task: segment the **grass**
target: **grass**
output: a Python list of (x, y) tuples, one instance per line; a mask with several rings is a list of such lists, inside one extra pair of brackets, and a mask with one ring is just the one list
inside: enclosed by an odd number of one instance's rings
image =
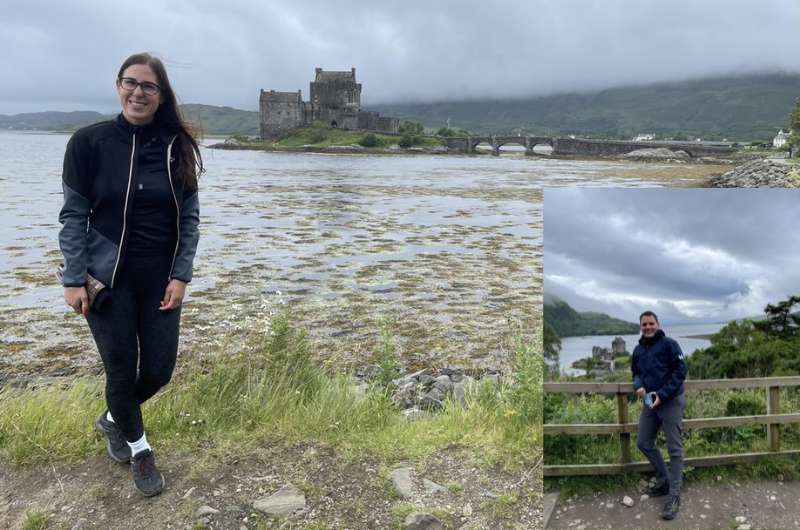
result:
[(487, 502), (481, 507), (491, 518), (495, 520), (510, 516), (514, 513), (519, 500), (516, 495), (508, 494), (502, 494)]
[[(304, 331), (293, 328), (284, 314), (272, 320), (270, 335), (254, 352), (231, 352), (190, 366), (163, 391), (144, 406), (149, 438), (170, 451), (246, 456), (255, 452), (266, 443), (312, 442), (332, 447), (346, 460), (370, 456), (385, 462), (421, 458), (453, 446), (470, 449), (488, 464), (502, 464), (513, 470), (529, 464), (541, 455), (541, 349), (520, 343), (515, 354), (516, 375), (498, 385), (485, 384), (462, 405), (448, 400), (441, 413), (428, 415), (416, 421), (407, 421), (392, 405), (388, 392), (375, 385), (364, 395), (359, 395), (348, 375), (327, 372), (312, 362)], [(55, 386), (29, 389), (0, 388), (0, 457), (21, 466), (55, 461), (76, 462), (105, 449), (92, 430), (94, 417), (105, 408), (102, 381), (98, 378), (82, 378), (62, 387)]]
[[(766, 426), (746, 426), (693, 430), (684, 432), (684, 453), (687, 457), (767, 451)], [(548, 435), (544, 441), (545, 464), (573, 464), (618, 463), (620, 456), (619, 438), (615, 435)], [(766, 393), (760, 389), (737, 390), (718, 390), (687, 393), (687, 406), (684, 419), (766, 414)], [(545, 398), (544, 415), (545, 423), (616, 423), (617, 410), (614, 396), (547, 394)], [(687, 468), (685, 475), (688, 480), (704, 480), (721, 475), (726, 477), (772, 479), (779, 475), (789, 479), (800, 478), (800, 464), (795, 460), (784, 458), (775, 458), (753, 464), (710, 468)], [(546, 478), (545, 489), (559, 489), (564, 494), (587, 494), (599, 490), (615, 489), (624, 486), (634, 486), (643, 475), (637, 474), (628, 475)], [(789, 424), (781, 427), (781, 449), (800, 449), (800, 424)], [(800, 391), (796, 388), (783, 388), (780, 395), (781, 410), (787, 412), (800, 411)], [(628, 422), (637, 423), (640, 406), (635, 403), (630, 403)], [(635, 461), (646, 461), (636, 448), (636, 436), (634, 432), (631, 441), (632, 455)], [(664, 436), (659, 432), (658, 447), (665, 448)]]
[[(238, 140), (255, 148), (282, 149), (293, 149), (311, 145), (316, 148), (323, 148), (335, 146), (368, 145), (375, 143), (374, 147), (366, 147), (365, 151), (372, 151), (383, 152), (385, 147), (400, 143), (402, 137), (398, 136), (359, 131), (353, 131), (316, 125), (315, 126), (299, 128), (275, 141), (263, 142), (258, 139), (252, 139), (242, 136), (235, 136)], [(421, 137), (421, 143), (413, 147), (431, 148), (442, 146), (441, 138)]]
[(46, 530), (48, 527), (47, 517), (43, 513), (35, 511), (27, 511), (25, 520), (22, 526), (22, 530)]

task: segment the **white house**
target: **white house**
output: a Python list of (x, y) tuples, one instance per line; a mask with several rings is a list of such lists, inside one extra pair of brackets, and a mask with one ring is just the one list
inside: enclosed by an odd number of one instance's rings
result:
[(791, 133), (784, 133), (781, 129), (773, 140), (773, 147), (778, 148), (782, 148), (788, 143), (788, 139)]
[(639, 133), (632, 141), (638, 142), (639, 141), (651, 141), (655, 140), (655, 134), (651, 133)]

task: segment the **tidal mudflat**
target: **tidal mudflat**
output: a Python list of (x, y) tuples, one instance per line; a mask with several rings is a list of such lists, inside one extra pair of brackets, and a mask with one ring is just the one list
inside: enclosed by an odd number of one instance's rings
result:
[[(339, 367), (367, 363), (384, 335), (394, 336), (399, 354), (406, 367), (455, 363), (478, 367), (504, 368), (515, 339), (531, 337), (540, 322), (542, 255), (541, 189), (546, 186), (639, 186), (698, 185), (705, 176), (723, 171), (715, 166), (536, 159), (505, 153), (499, 158), (484, 156), (378, 156), (203, 150), (208, 171), (201, 179), (201, 239), (188, 298), (184, 306), (181, 355), (225, 354), (266, 330), (271, 315), (283, 310), (307, 330), (318, 359)], [(0, 382), (35, 376), (58, 376), (100, 369), (96, 351), (82, 318), (67, 311), (52, 272), (60, 257), (57, 242), (61, 162), (68, 135), (2, 133), (0, 145)]]

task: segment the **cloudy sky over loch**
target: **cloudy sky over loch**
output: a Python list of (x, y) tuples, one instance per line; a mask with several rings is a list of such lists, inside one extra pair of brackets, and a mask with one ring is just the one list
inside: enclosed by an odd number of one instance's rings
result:
[(800, 190), (770, 189), (580, 189), (559, 188), (544, 190), (545, 293), (563, 298), (579, 311), (600, 311), (632, 322), (645, 309), (654, 310), (666, 323), (715, 322), (760, 315), (765, 305), (800, 293), (800, 207)]
[(227, 2), (142, 0), (135, 2), (29, 0), (4, 6), (0, 29), (0, 43), (5, 51), (0, 79), (0, 114), (48, 110), (116, 110), (113, 83), (119, 63), (132, 52), (149, 51), (164, 59), (184, 103), (202, 103), (256, 110), (259, 88), (307, 92), (315, 65), (333, 70), (357, 67), (358, 80), (364, 83), (363, 104), (495, 97), (501, 98), (596, 90), (616, 86), (734, 74), (800, 71), (800, 3), (795, 0), (666, 0), (569, 0), (558, 2), (409, 1), (381, 3), (353, 0), (326, 3), (307, 0), (256, 2), (249, 0), (232, 0)]

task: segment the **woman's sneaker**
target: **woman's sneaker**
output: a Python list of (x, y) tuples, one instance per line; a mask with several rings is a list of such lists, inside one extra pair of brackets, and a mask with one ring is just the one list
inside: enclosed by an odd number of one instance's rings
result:
[(105, 411), (95, 420), (95, 426), (98, 431), (105, 436), (107, 443), (107, 451), (109, 456), (116, 462), (128, 464), (131, 460), (131, 452), (130, 448), (121, 432), (115, 423), (108, 420)]
[(152, 451), (148, 449), (138, 453), (131, 458), (131, 466), (135, 487), (144, 495), (149, 497), (161, 493), (165, 485), (165, 481), (163, 476), (156, 467), (154, 457)]

